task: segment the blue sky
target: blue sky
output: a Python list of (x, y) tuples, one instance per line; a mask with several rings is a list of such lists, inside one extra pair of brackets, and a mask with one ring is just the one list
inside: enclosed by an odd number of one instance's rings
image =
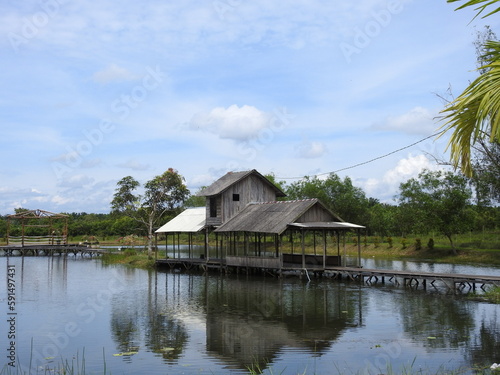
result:
[[(172, 1), (166, 0), (125, 1), (40, 0), (3, 0), (0, 4), (0, 101), (1, 123), (0, 152), (0, 214), (12, 214), (15, 207), (38, 208), (56, 212), (108, 212), (117, 181), (129, 175), (143, 183), (171, 167), (178, 170), (193, 193), (229, 171), (253, 169), (294, 182), (293, 178), (336, 171), (384, 155), (435, 133), (440, 124), (434, 119), (444, 107), (437, 94), (445, 96), (450, 88), (456, 97), (475, 76), (474, 34), (488, 23), (495, 31), (499, 18), (474, 19), (472, 10), (458, 11), (444, 0), (291, 0), (283, 3), (257, 0)], [(437, 168), (433, 158), (445, 158), (446, 138), (437, 140), (431, 139), (372, 163), (337, 173), (342, 177), (348, 176), (371, 197), (391, 202), (401, 182), (417, 175), (424, 168)]]

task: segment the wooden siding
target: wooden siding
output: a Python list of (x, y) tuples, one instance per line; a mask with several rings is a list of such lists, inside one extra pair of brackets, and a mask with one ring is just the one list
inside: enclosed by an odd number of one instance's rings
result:
[[(250, 175), (245, 178), (228, 187), (222, 194), (221, 199), (221, 217), (223, 223), (227, 221), (244, 209), (248, 203), (255, 202), (267, 202), (276, 200), (276, 192), (270, 185), (264, 185), (262, 180), (258, 177), (254, 175)], [(239, 194), (239, 201), (234, 201), (233, 198), (234, 194)]]
[(281, 259), (276, 257), (264, 257), (242, 256), (226, 256), (226, 266), (248, 267), (263, 268), (277, 269), (281, 268)]
[(326, 222), (339, 221), (338, 217), (334, 215), (319, 204), (316, 204), (307, 210), (303, 215), (298, 218), (295, 222), (299, 223), (316, 222)]
[[(211, 226), (218, 226), (222, 224), (223, 223), (222, 218), (221, 199), (220, 195), (215, 197), (207, 197), (206, 200), (206, 225)], [(215, 199), (216, 201), (216, 213), (217, 213), (215, 217), (213, 217), (209, 214), (211, 214), (210, 199)]]

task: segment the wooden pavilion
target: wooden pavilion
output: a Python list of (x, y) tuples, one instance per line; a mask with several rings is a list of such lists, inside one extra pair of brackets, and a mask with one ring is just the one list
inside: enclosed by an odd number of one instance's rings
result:
[(7, 215), (7, 232), (6, 237), (8, 246), (18, 246), (22, 247), (34, 245), (67, 245), (68, 223), (68, 215), (60, 214), (42, 210), (41, 209), (23, 211), (12, 215)]

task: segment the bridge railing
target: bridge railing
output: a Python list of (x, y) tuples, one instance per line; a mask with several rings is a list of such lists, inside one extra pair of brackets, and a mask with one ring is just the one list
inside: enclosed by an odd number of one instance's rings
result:
[(67, 236), (60, 235), (58, 236), (47, 235), (45, 236), (8, 236), (8, 245), (19, 246), (44, 245), (52, 245), (67, 244)]

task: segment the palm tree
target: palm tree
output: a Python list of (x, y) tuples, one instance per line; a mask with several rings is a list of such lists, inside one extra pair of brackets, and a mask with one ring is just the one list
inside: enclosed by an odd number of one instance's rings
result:
[[(447, 132), (453, 131), (449, 142), (452, 163), (455, 167), (459, 167), (466, 176), (472, 176), (471, 148), (476, 142), (489, 138), (490, 143), (500, 140), (500, 119), (497, 115), (500, 109), (500, 42), (494, 41), (486, 41), (484, 48), (485, 52), (481, 57), (482, 64), (479, 68), (480, 76), (469, 85), (462, 94), (453, 101), (442, 111), (445, 122), (441, 129), (440, 136)], [(483, 18), (499, 12), (500, 6), (495, 6), (500, 0), (470, 0), (456, 9), (462, 9), (469, 6), (476, 6), (477, 13), (476, 17), (485, 11), (489, 12), (483, 16)], [(450, 3), (462, 0), (446, 0)], [(495, 7), (492, 11), (491, 5)]]

